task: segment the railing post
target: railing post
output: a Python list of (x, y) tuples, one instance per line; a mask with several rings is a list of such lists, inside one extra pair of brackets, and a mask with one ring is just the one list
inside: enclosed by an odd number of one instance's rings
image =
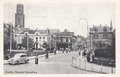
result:
[(86, 68), (86, 59), (85, 61), (85, 70)]
[(92, 65), (92, 69), (90, 70), (93, 70), (93, 62)]
[(77, 66), (76, 57), (75, 59), (75, 68)]
[(79, 68), (81, 68), (81, 63), (79, 58)]
[(101, 74), (102, 72), (102, 59), (101, 61)]
[(112, 61), (111, 73), (113, 74), (113, 63)]
[(74, 57), (72, 57), (72, 63), (74, 67)]

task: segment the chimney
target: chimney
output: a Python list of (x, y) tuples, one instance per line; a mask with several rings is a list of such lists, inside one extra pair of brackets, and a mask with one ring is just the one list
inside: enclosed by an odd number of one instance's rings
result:
[(64, 29), (64, 32), (67, 32), (67, 29)]

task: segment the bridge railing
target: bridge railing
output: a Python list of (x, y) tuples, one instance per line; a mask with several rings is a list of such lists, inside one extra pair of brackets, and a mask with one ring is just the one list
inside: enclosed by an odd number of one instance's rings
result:
[(99, 65), (97, 64), (87, 62), (87, 59), (86, 58), (82, 58), (78, 57), (79, 58), (72, 57), (72, 61), (71, 65), (76, 68), (79, 69), (88, 71), (101, 73), (110, 74), (114, 74), (115, 72), (115, 67), (111, 66), (105, 66), (103, 65), (103, 61), (101, 61), (101, 63)]

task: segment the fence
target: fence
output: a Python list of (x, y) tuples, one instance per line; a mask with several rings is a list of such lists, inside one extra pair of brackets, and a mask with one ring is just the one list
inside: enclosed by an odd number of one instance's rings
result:
[(77, 57), (79, 58), (72, 57), (72, 64), (71, 65), (76, 68), (88, 71), (94, 72), (108, 74), (112, 74), (110, 73), (114, 74), (115, 72), (115, 67), (105, 66), (103, 65), (102, 60), (100, 65), (92, 63), (87, 62), (87, 59), (85, 58), (81, 58)]

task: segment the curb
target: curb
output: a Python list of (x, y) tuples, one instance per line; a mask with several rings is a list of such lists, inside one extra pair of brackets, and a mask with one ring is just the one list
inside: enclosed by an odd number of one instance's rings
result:
[(89, 70), (85, 69), (76, 67), (71, 64), (70, 63), (71, 66), (77, 69), (86, 71), (91, 72), (99, 73), (104, 74), (108, 74), (110, 73), (98, 72), (99, 71)]

